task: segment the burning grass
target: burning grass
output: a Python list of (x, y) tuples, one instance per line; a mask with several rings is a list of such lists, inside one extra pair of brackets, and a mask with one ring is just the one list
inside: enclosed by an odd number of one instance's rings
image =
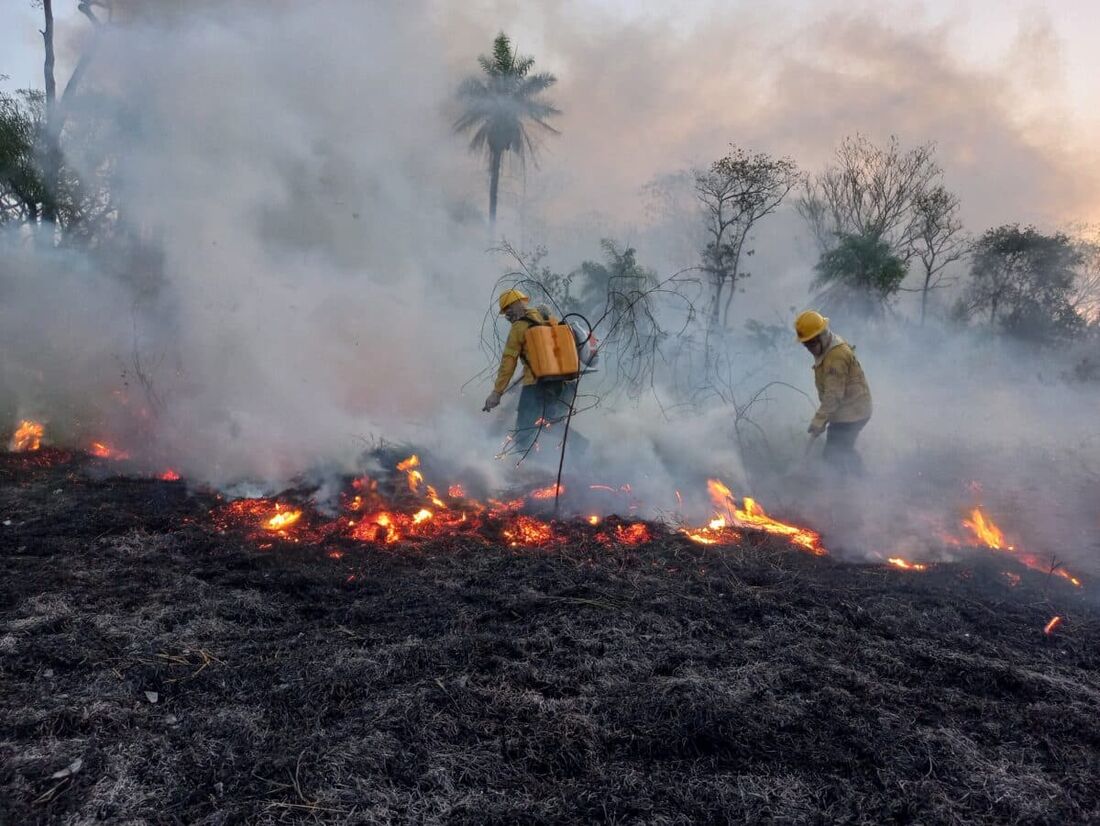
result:
[[(6, 572), (0, 580), (0, 822), (595, 822), (1089, 822), (1100, 818), (1095, 721), (1100, 713), (1100, 618), (1081, 589), (992, 553), (967, 564), (937, 564), (918, 574), (888, 566), (849, 566), (804, 551), (787, 534), (736, 527), (734, 544), (706, 546), (658, 525), (607, 518), (557, 523), (519, 512), (513, 501), (465, 511), (469, 531), (415, 534), (443, 518), (461, 520), (463, 492), (448, 490), (444, 510), (427, 505), (424, 479), (404, 510), (378, 511), (370, 483), (359, 484), (338, 516), (323, 516), (290, 499), (222, 502), (169, 480), (88, 477), (73, 462), (27, 466), (17, 455), (0, 461), (0, 540)], [(389, 542), (390, 530), (413, 534)]]

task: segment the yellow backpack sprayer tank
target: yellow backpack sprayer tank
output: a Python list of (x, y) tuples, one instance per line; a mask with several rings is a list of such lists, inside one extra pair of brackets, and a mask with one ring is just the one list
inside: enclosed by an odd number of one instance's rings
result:
[(572, 380), (580, 375), (581, 369), (578, 347), (573, 328), (567, 324), (557, 323), (552, 320), (546, 323), (534, 324), (527, 330), (525, 341), (525, 358), (536, 380)]

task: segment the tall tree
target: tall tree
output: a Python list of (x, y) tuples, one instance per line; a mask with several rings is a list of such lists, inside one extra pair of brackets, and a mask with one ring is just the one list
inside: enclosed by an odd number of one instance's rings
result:
[(1079, 271), (1083, 263), (1082, 254), (1069, 237), (1062, 233), (1046, 235), (1031, 227), (1021, 228), (1017, 225), (1004, 225), (989, 230), (975, 243), (969, 286), (956, 308), (958, 317), (967, 318), (988, 314), (988, 323), (1018, 337), (1044, 342), (1070, 337), (1080, 331), (1085, 323), (1076, 306)]
[[(94, 8), (98, 7), (111, 13), (113, 0), (84, 0), (78, 3), (78, 9), (93, 25), (97, 32), (82, 53), (59, 99), (57, 92), (55, 72), (54, 17), (52, 0), (36, 0), (43, 10), (44, 27), (41, 31), (44, 48), (44, 111), (38, 143), (43, 191), (43, 198), (40, 215), (51, 231), (61, 223), (61, 204), (65, 189), (64, 158), (61, 144), (63, 132), (73, 97), (97, 50), (100, 40), (97, 34), (102, 24)], [(43, 233), (40, 238), (47, 240), (49, 236)]]
[(519, 55), (503, 32), (495, 37), (492, 54), (479, 56), (482, 75), (468, 78), (459, 86), (458, 97), (463, 111), (453, 125), (456, 132), (472, 132), (470, 149), (487, 155), (489, 174), (489, 216), (491, 225), (495, 225), (501, 165), (506, 153), (512, 151), (521, 163), (536, 149), (527, 124), (534, 124), (547, 133), (559, 134), (546, 120), (561, 112), (540, 96), (556, 82), (555, 75), (544, 72), (532, 73), (534, 58)]
[(37, 142), (43, 116), (43, 97), (41, 92), (22, 90), (16, 97), (0, 92), (0, 224), (11, 221), (32, 224), (38, 221), (42, 203), (46, 200), (37, 150)]
[(731, 151), (706, 169), (694, 171), (694, 180), (696, 195), (703, 208), (706, 221), (707, 242), (703, 252), (703, 270), (707, 273), (713, 290), (709, 307), (709, 315), (711, 330), (728, 323), (730, 307), (739, 281), (750, 275), (740, 269), (742, 256), (752, 253), (744, 248), (750, 232), (759, 220), (774, 211), (801, 179), (797, 166), (790, 158), (775, 158), (763, 153), (750, 155), (740, 148), (731, 147)]
[(834, 247), (842, 235), (879, 238), (888, 244), (893, 255), (908, 263), (914, 252), (913, 244), (919, 223), (915, 207), (916, 202), (935, 186), (942, 173), (935, 160), (934, 144), (925, 144), (905, 151), (895, 136), (883, 148), (859, 134), (844, 139), (837, 150), (834, 161), (821, 174), (808, 179), (798, 206), (800, 213), (810, 226), (823, 253)]
[(1081, 257), (1081, 263), (1077, 270), (1077, 278), (1074, 289), (1073, 304), (1079, 315), (1095, 329), (1100, 329), (1100, 226), (1079, 224), (1072, 228), (1074, 246)]
[(954, 279), (945, 279), (947, 267), (965, 257), (971, 246), (971, 241), (963, 231), (963, 226), (959, 217), (959, 199), (940, 184), (914, 196), (914, 218), (912, 243), (914, 254), (921, 264), (923, 278), (920, 288), (921, 298), (920, 324), (924, 326), (929, 296), (932, 291), (953, 283)]

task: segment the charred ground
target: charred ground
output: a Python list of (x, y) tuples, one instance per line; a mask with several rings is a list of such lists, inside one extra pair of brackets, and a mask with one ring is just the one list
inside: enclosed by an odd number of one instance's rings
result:
[[(5, 571), (0, 590), (0, 822), (427, 822), (479, 823), (594, 821), (665, 823), (724, 822), (1080, 822), (1100, 819), (1100, 612), (1066, 582), (990, 558), (920, 573), (840, 564), (793, 551), (781, 540), (751, 534), (737, 547), (702, 547), (668, 533), (641, 547), (609, 548), (583, 539), (552, 550), (518, 550), (466, 538), (411, 546), (332, 548), (283, 542), (263, 551), (240, 535), (218, 531), (208, 515), (218, 502), (177, 482), (94, 476), (83, 457), (0, 458), (0, 545)], [(1064, 623), (1048, 637), (1042, 628), (1055, 613)]]

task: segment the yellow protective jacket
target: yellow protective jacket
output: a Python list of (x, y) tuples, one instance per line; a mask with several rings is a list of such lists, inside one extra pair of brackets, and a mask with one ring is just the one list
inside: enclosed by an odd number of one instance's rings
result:
[(868, 419), (872, 412), (872, 402), (870, 390), (865, 375), (852, 347), (839, 336), (834, 334), (827, 350), (814, 364), (815, 382), (821, 404), (813, 419), (813, 424), (821, 429), (829, 422), (853, 422)]
[(498, 393), (503, 393), (511, 380), (518, 360), (524, 359), (524, 370), (522, 384), (531, 386), (537, 382), (525, 358), (526, 334), (528, 329), (538, 323), (554, 322), (553, 317), (541, 313), (533, 308), (528, 310), (524, 317), (512, 323), (502, 355), (501, 362), (493, 389)]

